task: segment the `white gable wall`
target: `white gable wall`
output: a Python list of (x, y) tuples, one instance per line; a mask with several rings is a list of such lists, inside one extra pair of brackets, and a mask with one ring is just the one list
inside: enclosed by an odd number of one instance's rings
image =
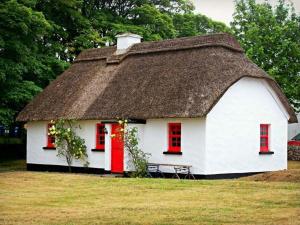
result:
[[(206, 149), (205, 174), (239, 173), (248, 172), (257, 172), (287, 169), (287, 121), (286, 112), (274, 93), (264, 80), (249, 78), (243, 78), (229, 88), (219, 101), (213, 108), (207, 116), (206, 121)], [(260, 124), (270, 124), (270, 150), (275, 152), (273, 155), (259, 155), (260, 145)]]

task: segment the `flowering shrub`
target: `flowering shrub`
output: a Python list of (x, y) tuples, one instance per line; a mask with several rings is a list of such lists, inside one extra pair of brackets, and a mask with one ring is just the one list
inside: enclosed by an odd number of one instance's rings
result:
[[(128, 151), (130, 159), (129, 158), (130, 164), (131, 162), (134, 167), (135, 171), (130, 175), (133, 177), (146, 177), (147, 175), (147, 167), (148, 159), (151, 155), (148, 153), (144, 153), (138, 146), (138, 136), (137, 138), (138, 128), (136, 127), (128, 127), (127, 120), (119, 120), (119, 125), (123, 125), (120, 131), (121, 137), (117, 137), (117, 138), (123, 138), (125, 151)], [(116, 137), (112, 137), (112, 138), (116, 138)]]
[(58, 152), (57, 156), (66, 158), (67, 163), (69, 168), (69, 172), (71, 172), (71, 167), (73, 159), (75, 158), (75, 159), (83, 161), (84, 165), (88, 167), (87, 154), (86, 147), (84, 139), (76, 135), (75, 130), (75, 129), (80, 128), (80, 126), (76, 127), (74, 126), (74, 122), (70, 120), (67, 120), (61, 119), (57, 121), (51, 121), (52, 125), (49, 129), (49, 135), (53, 135), (55, 138), (55, 146), (57, 147), (58, 151)]

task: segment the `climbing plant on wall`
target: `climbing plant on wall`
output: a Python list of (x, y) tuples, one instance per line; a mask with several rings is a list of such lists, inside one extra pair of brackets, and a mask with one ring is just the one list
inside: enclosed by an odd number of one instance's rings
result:
[(79, 127), (81, 126), (76, 126), (74, 121), (70, 120), (66, 120), (62, 119), (55, 121), (51, 121), (52, 125), (49, 129), (49, 135), (51, 135), (55, 137), (55, 145), (58, 150), (58, 156), (61, 157), (65, 158), (69, 168), (69, 172), (71, 172), (72, 164), (72, 163), (74, 159), (78, 160), (81, 160), (85, 166), (88, 166), (88, 162), (87, 159), (88, 157), (86, 149), (87, 149), (84, 139), (80, 137), (76, 134), (76, 130), (81, 128)]
[(136, 127), (132, 127), (128, 126), (128, 122), (125, 118), (125, 120), (120, 120), (118, 121), (120, 125), (122, 125), (120, 129), (120, 135), (118, 136), (114, 136), (111, 138), (122, 138), (124, 143), (124, 148), (127, 152), (129, 156), (129, 161), (128, 163), (134, 167), (134, 171), (131, 174), (132, 177), (146, 177), (147, 175), (147, 170), (148, 158), (149, 158), (151, 154), (143, 152), (139, 147), (138, 128)]

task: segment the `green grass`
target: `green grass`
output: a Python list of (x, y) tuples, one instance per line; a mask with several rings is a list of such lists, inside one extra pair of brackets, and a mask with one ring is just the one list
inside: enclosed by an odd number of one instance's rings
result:
[[(293, 224), (300, 224), (300, 183), (294, 182), (275, 182), (235, 180), (198, 180), (152, 179), (110, 178), (105, 178), (94, 175), (17, 171), (1, 170), (5, 172), (0, 173), (0, 224), (115, 224), (223, 224), (278, 224), (282, 225)], [(0, 168), (4, 165), (0, 163)]]

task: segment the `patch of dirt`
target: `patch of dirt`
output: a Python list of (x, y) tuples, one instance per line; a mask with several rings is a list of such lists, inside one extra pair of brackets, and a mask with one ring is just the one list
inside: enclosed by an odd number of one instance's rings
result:
[(272, 172), (268, 172), (255, 175), (243, 178), (241, 179), (245, 180), (260, 181), (265, 181), (284, 182), (300, 182), (300, 169), (291, 169), (289, 170), (285, 170)]

